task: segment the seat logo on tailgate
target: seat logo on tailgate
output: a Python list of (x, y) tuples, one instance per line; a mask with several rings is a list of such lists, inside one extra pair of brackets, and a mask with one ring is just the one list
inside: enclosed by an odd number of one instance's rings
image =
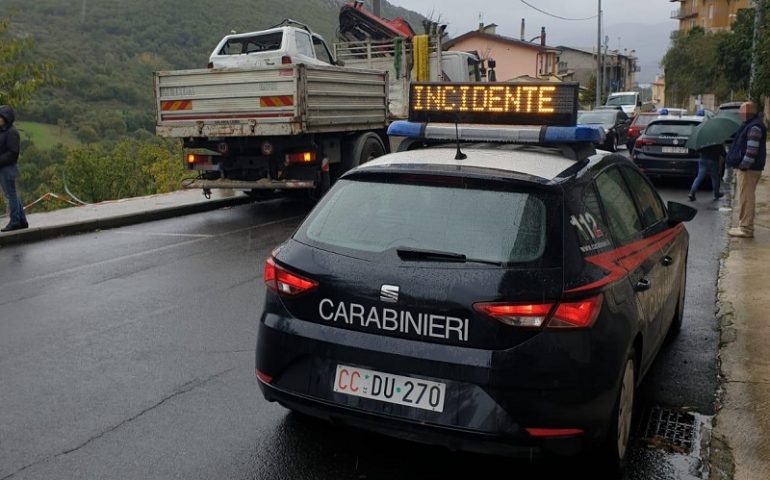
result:
[(391, 303), (397, 303), (399, 298), (399, 288), (398, 286), (383, 284), (381, 288), (380, 296), (380, 300), (384, 302)]

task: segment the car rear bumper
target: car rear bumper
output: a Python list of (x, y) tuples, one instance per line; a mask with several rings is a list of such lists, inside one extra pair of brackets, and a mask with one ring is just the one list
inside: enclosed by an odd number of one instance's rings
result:
[[(609, 378), (615, 376), (580, 369), (564, 374), (566, 356), (550, 345), (549, 361), (532, 361), (536, 352), (548, 351), (538, 338), (503, 353), (502, 364), (492, 352), (441, 345), (429, 345), (404, 339), (388, 338), (373, 334), (346, 330), (273, 314), (264, 314), (258, 335), (256, 369), (270, 378), (268, 383), (263, 379), (260, 383), (265, 398), (306, 414), (408, 440), (447, 447), (452, 449), (512, 456), (529, 455), (545, 452), (566, 455), (578, 453), (584, 444), (597, 442), (605, 437), (616, 394), (616, 380)], [(336, 368), (339, 364), (444, 383), (447, 387), (443, 412), (436, 412), (333, 392)], [(533, 436), (526, 429), (576, 429), (582, 432), (563, 436)], [(575, 339), (580, 345), (571, 344), (561, 335), (562, 349), (586, 349), (585, 339)], [(603, 364), (621, 363), (619, 352), (618, 359), (595, 360)]]
[(686, 177), (696, 177), (698, 170), (698, 158), (670, 158), (653, 156), (640, 153), (635, 153), (633, 159), (634, 163), (647, 175)]

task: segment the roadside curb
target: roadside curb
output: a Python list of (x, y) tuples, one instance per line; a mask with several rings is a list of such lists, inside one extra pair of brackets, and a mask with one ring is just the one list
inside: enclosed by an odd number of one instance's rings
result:
[(0, 247), (17, 244), (34, 242), (63, 236), (99, 230), (103, 230), (140, 223), (165, 219), (251, 203), (253, 200), (247, 196), (239, 196), (231, 198), (217, 199), (183, 205), (159, 208), (107, 217), (67, 223), (43, 227), (31, 227), (27, 229), (4, 233), (0, 233)]

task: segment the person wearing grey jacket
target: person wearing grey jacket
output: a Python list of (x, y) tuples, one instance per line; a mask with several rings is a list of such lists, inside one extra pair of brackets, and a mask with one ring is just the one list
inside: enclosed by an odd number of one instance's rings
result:
[(10, 221), (0, 232), (5, 232), (27, 228), (28, 225), (22, 204), (16, 192), (16, 179), (18, 175), (17, 163), (20, 150), (20, 134), (14, 126), (15, 116), (13, 109), (5, 105), (0, 105), (0, 187), (3, 191), (10, 214)]

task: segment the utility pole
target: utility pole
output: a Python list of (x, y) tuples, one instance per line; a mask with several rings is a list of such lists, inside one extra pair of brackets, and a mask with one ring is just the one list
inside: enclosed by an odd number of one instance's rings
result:
[(765, 4), (765, 0), (754, 0), (755, 12), (752, 51), (752, 55), (751, 72), (749, 88), (749, 97), (758, 104), (760, 99), (758, 94), (755, 90), (756, 78), (757, 78), (760, 61), (759, 54), (759, 43), (761, 37)]
[(598, 0), (597, 31), (597, 43), (596, 56), (597, 60), (596, 77), (596, 98), (595, 102), (597, 107), (601, 106), (602, 90), (603, 86), (602, 81), (601, 42), (601, 33), (602, 17), (601, 0)]

